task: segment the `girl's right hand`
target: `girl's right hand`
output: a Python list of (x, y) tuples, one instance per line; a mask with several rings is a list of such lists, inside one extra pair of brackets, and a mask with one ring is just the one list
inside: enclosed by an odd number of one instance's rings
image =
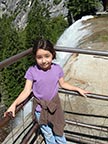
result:
[(12, 118), (15, 117), (15, 113), (16, 107), (15, 105), (11, 105), (8, 109), (4, 114), (4, 117), (8, 116)]

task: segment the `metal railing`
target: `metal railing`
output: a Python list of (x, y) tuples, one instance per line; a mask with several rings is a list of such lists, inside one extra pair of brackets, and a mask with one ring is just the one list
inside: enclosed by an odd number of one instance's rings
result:
[[(64, 131), (66, 135), (67, 140), (71, 142), (79, 143), (80, 142), (88, 144), (92, 143), (93, 141), (97, 144), (107, 144), (108, 138), (108, 126), (96, 125), (91, 124), (73, 120), (66, 119), (66, 125), (72, 126), (72, 127), (76, 126), (81, 128), (85, 128), (89, 130), (94, 130), (99, 132), (104, 133), (104, 136), (101, 136), (93, 134), (87, 134), (83, 132), (73, 131), (72, 129), (70, 130), (67, 129)], [(12, 133), (10, 138), (13, 139), (12, 142), (12, 144), (17, 143), (17, 140), (20, 139), (20, 143), (23, 144), (27, 144), (30, 140), (31, 136), (32, 138), (32, 144), (34, 140), (35, 142), (39, 135), (39, 126), (37, 122), (33, 121), (31, 123), (30, 121), (26, 127), (18, 134), (17, 132), (17, 137), (15, 136), (16, 134), (15, 132)], [(93, 114), (77, 113), (70, 111), (64, 111), (65, 114), (72, 115), (77, 115), (85, 117), (95, 117), (96, 119), (99, 118), (108, 120), (108, 116), (94, 115)], [(69, 91), (61, 89), (59, 89), (59, 93), (65, 94), (65, 97), (69, 97), (69, 95), (75, 96), (79, 96), (81, 97), (77, 92)], [(8, 117), (4, 118), (0, 121), (0, 128), (2, 128), (11, 118), (12, 117)], [(31, 99), (31, 95), (28, 99), (18, 106), (16, 112), (17, 112), (21, 109), (22, 109), (25, 104)], [(101, 98), (102, 96), (97, 95), (97, 97), (95, 97), (93, 98), (93, 94), (87, 94), (88, 97), (92, 99), (95, 99), (99, 100), (101, 99), (106, 101), (106, 99), (103, 99)], [(21, 135), (25, 132), (28, 127), (28, 130), (22, 138)], [(9, 140), (8, 138), (6, 142), (10, 141)], [(33, 138), (32, 136), (34, 135), (32, 134), (35, 134)], [(7, 118), (8, 118), (8, 120), (7, 122)], [(43, 138), (42, 141), (43, 143)], [(94, 95), (96, 96), (96, 94)], [(82, 138), (83, 136), (83, 140)], [(7, 142), (6, 144), (8, 144)], [(108, 98), (107, 99), (108, 101)], [(3, 121), (5, 122), (2, 122)]]
[[(55, 50), (59, 52), (63, 52), (76, 53), (84, 54), (93, 55), (104, 56), (108, 56), (108, 51), (102, 51), (98, 50), (100, 51), (95, 50), (83, 49), (77, 48), (63, 47), (62, 48), (57, 46), (55, 46)], [(25, 51), (15, 55), (9, 58), (8, 58), (5, 60), (1, 62), (0, 63), (0, 69), (1, 69), (14, 63), (24, 57), (31, 54), (32, 52), (32, 48), (27, 49), (29, 50), (25, 50)]]
[[(99, 144), (107, 144), (108, 140), (108, 127), (107, 125), (101, 126), (103, 125), (95, 125), (78, 121), (74, 121), (74, 119), (72, 120), (66, 119), (66, 124), (72, 126), (73, 127), (77, 126), (77, 128), (80, 127), (79, 129), (82, 128), (91, 129), (99, 132), (100, 130), (102, 134), (102, 136), (93, 134), (92, 133), (86, 134), (84, 132), (80, 132), (72, 130), (65, 129), (66, 136), (68, 141), (72, 142), (79, 143), (79, 142), (85, 144), (83, 143), (90, 144), (94, 143)], [(39, 134), (39, 125), (35, 122), (31, 122), (23, 129), (22, 133), (24, 133), (28, 127), (28, 130), (23, 137), (21, 141), (21, 144), (27, 144), (27, 143), (30, 139), (32, 136), (31, 142), (28, 143), (32, 143), (38, 138)], [(108, 56), (108, 51), (102, 51), (90, 50), (75, 48), (77, 49), (67, 48), (65, 47), (61, 49), (60, 47), (56, 47), (54, 48), (58, 51), (74, 53), (78, 53), (91, 55)], [(4, 69), (3, 68), (12, 64), (24, 57), (32, 53), (32, 49), (31, 48), (23, 52), (5, 60), (2, 62), (0, 62), (0, 69)], [(102, 115), (104, 116), (98, 115), (88, 114), (82, 113), (78, 113), (71, 111), (65, 111), (65, 114), (72, 115), (77, 115), (85, 117), (89, 117), (102, 118), (106, 120), (108, 120), (108, 116)], [(104, 95), (89, 93), (91, 94), (87, 94), (87, 96), (89, 99), (93, 99), (105, 101), (108, 101), (108, 96)], [(59, 93), (61, 93), (69, 97), (69, 95), (76, 96), (80, 96), (77, 92), (64, 90), (65, 89), (59, 89)], [(8, 116), (6, 117), (1, 119), (0, 122), (0, 128), (1, 128), (7, 123), (8, 123), (11, 118), (12, 117)], [(24, 105), (31, 99), (31, 95), (29, 98), (17, 107), (16, 112), (16, 113), (22, 109), (23, 109)], [(22, 136), (21, 132), (16, 138), (13, 138), (13, 144), (16, 143), (19, 138), (21, 138), (21, 134)], [(39, 144), (43, 143), (43, 138), (42, 140)], [(13, 133), (12, 131), (12, 136), (15, 137)], [(33, 136), (32, 138), (33, 134), (35, 134), (34, 137)]]

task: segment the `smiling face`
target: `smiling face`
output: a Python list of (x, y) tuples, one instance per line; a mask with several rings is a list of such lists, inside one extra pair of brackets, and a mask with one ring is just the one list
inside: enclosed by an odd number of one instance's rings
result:
[(36, 58), (35, 56), (36, 60), (36, 61), (38, 65), (41, 69), (46, 70), (50, 69), (53, 57), (52, 53), (49, 51), (48, 50), (38, 49), (36, 53)]

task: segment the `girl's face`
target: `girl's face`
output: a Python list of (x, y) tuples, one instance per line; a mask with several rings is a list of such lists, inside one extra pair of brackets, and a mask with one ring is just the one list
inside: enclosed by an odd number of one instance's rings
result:
[(36, 53), (36, 61), (40, 68), (44, 70), (46, 70), (50, 69), (53, 57), (52, 53), (50, 51), (41, 49), (38, 49)]

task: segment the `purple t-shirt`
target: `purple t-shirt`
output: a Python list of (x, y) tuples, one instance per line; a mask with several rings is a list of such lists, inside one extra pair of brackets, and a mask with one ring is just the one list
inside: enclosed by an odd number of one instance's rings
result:
[[(44, 70), (38, 68), (37, 65), (30, 67), (27, 71), (25, 75), (25, 78), (29, 80), (33, 81), (33, 85), (32, 87), (33, 93), (38, 99), (47, 100), (51, 100), (58, 92), (58, 82), (61, 77), (63, 77), (64, 74), (62, 68), (57, 64), (52, 63), (51, 67), (52, 68), (46, 71), (42, 71)], [(36, 109), (38, 111), (42, 110), (41, 109), (39, 105)]]

